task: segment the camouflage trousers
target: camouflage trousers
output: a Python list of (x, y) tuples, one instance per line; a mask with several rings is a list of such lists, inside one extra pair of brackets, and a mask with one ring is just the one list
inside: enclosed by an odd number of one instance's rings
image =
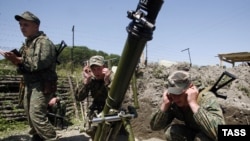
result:
[(56, 141), (57, 136), (53, 126), (50, 123), (47, 116), (46, 117), (48, 103), (51, 98), (53, 94), (43, 94), (40, 82), (34, 82), (36, 83), (32, 83), (26, 84), (25, 89), (24, 100), (23, 98), (24, 109), (27, 116), (28, 122), (29, 124), (33, 135), (37, 134), (38, 135), (44, 140), (47, 141)]
[(199, 132), (198, 133), (189, 128), (184, 125), (180, 124), (175, 124), (170, 126), (166, 129), (165, 134), (165, 136), (167, 141), (214, 141), (211, 139), (203, 133)]

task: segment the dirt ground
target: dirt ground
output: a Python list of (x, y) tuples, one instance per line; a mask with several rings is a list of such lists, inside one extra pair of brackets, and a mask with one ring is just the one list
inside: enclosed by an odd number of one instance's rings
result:
[[(92, 141), (90, 137), (86, 134), (84, 132), (82, 133), (81, 134), (79, 130), (80, 126), (81, 125), (75, 125), (71, 126), (66, 129), (61, 130), (57, 130), (58, 135), (60, 136), (59, 141)], [(31, 137), (27, 134), (28, 130), (23, 130), (25, 131), (16, 132), (12, 132), (14, 133), (10, 136), (2, 139), (0, 139), (0, 141), (29, 141)], [(154, 137), (147, 139), (140, 139), (136, 137), (135, 141), (163, 141), (163, 140), (156, 137)], [(119, 136), (117, 139), (117, 141), (127, 141), (127, 139), (123, 136)]]
[[(194, 81), (200, 80), (200, 84), (205, 87), (213, 85), (223, 72), (228, 72), (233, 75), (237, 77), (235, 80), (219, 90), (218, 93), (228, 97), (226, 99), (218, 98), (218, 100), (223, 108), (225, 119), (227, 124), (239, 124), (250, 125), (250, 66), (239, 66), (232, 68), (224, 68), (217, 66), (194, 66), (189, 70)], [(180, 67), (187, 66), (184, 62), (170, 67), (160, 66), (157, 64), (150, 64), (141, 71), (142, 72), (137, 78), (137, 93), (139, 105), (139, 108), (137, 109), (138, 117), (131, 120), (133, 130), (137, 141), (164, 141), (163, 131), (151, 131), (149, 124), (150, 118), (153, 112), (157, 110), (162, 99), (161, 99), (163, 91), (166, 85), (166, 79), (170, 72)], [(58, 131), (62, 135), (59, 141), (90, 141), (89, 137), (85, 134), (79, 132), (80, 125), (75, 125), (73, 126), (67, 128), (69, 129)], [(3, 140), (1, 141), (17, 141), (15, 140), (25, 141), (29, 139), (27, 132), (22, 132), (24, 133), (19, 133)], [(123, 106), (134, 105), (134, 101), (131, 88), (129, 88), (125, 97)]]

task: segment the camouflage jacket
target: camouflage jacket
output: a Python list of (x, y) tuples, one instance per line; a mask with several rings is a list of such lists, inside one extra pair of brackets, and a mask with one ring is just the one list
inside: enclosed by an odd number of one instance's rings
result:
[(57, 80), (56, 67), (56, 49), (54, 45), (42, 31), (37, 33), (34, 37), (26, 39), (25, 42), (19, 51), (22, 56), (23, 61), (22, 64), (20, 64), (18, 68), (18, 72), (24, 76), (24, 82), (27, 83), (31, 83), (39, 81), (52, 81)]
[(172, 104), (168, 111), (164, 112), (158, 111), (154, 113), (151, 119), (150, 124), (152, 130), (156, 130), (165, 129), (173, 120), (175, 118), (179, 120), (184, 122), (186, 126), (190, 128), (192, 130), (197, 132), (197, 133), (201, 131), (214, 140), (217, 140), (217, 135), (218, 125), (226, 124), (225, 123), (224, 118), (221, 107), (217, 101), (217, 97), (211, 92), (209, 91), (205, 91), (207, 92), (201, 92), (198, 97), (198, 103), (200, 106), (197, 113), (193, 113), (190, 108), (184, 111), (182, 110), (174, 104)]
[(96, 77), (92, 77), (90, 83), (86, 85), (85, 86), (82, 82), (81, 86), (79, 86), (79, 90), (77, 91), (75, 96), (76, 98), (76, 100), (81, 101), (83, 100), (90, 94), (93, 99), (92, 105), (94, 105), (101, 108), (101, 111), (103, 107), (104, 107), (106, 99), (108, 95), (108, 92), (111, 87), (113, 78), (114, 78), (114, 74), (112, 71), (111, 74), (109, 78), (109, 84), (105, 84), (104, 80), (98, 80), (94, 78)]

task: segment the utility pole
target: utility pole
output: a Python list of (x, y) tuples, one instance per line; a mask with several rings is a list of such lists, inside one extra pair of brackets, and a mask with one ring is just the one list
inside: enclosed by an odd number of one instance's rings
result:
[(182, 52), (187, 50), (189, 55), (190, 65), (191, 68), (192, 64), (191, 59), (189, 48), (187, 48), (181, 51)]
[(73, 56), (74, 40), (74, 26), (73, 24), (72, 31), (72, 35), (73, 33), (72, 38), (72, 42), (71, 55), (71, 74), (73, 74), (74, 63)]

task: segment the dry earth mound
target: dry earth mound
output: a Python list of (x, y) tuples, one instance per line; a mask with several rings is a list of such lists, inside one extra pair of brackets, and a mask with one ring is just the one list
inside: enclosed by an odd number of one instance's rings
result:
[[(219, 101), (224, 111), (225, 119), (227, 124), (241, 124), (250, 125), (250, 66), (240, 66), (232, 68), (224, 68), (217, 66), (203, 66), (201, 67), (195, 66), (191, 67), (189, 71), (193, 80), (199, 80), (205, 87), (213, 85), (218, 79), (223, 72), (226, 71), (236, 76), (238, 78), (219, 90), (218, 93), (223, 95), (227, 95), (227, 99), (218, 98), (218, 102)], [(166, 78), (168, 77), (169, 73), (183, 66), (183, 63), (181, 63), (167, 67), (161, 66), (157, 64), (149, 64), (143, 71), (143, 75), (138, 76), (137, 80), (139, 105), (140, 107), (137, 112), (139, 116), (132, 120), (133, 128), (135, 135), (141, 139), (147, 139), (153, 137), (157, 137), (163, 139), (163, 131), (151, 131), (149, 125), (150, 117), (153, 112), (157, 110), (162, 99), (161, 99), (163, 91), (166, 85)], [(128, 90), (127, 99), (131, 99), (133, 98), (131, 90)], [(133, 101), (125, 100), (124, 102), (133, 103)]]

